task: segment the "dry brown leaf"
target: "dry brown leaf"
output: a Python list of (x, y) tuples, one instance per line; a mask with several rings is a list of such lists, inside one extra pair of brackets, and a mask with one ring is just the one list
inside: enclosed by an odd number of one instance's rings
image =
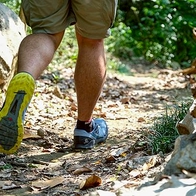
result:
[(119, 156), (124, 157), (128, 156), (127, 155), (127, 154), (128, 153), (124, 152)]
[(102, 112), (101, 114), (100, 112), (100, 117), (102, 118), (106, 118), (107, 114), (106, 116), (106, 112)]
[(82, 168), (79, 168), (74, 171), (73, 172), (74, 175), (79, 175), (85, 173), (91, 172), (93, 171), (89, 168), (85, 167), (80, 167)]
[(103, 162), (100, 160), (98, 160), (94, 163), (97, 165), (101, 164)]
[(77, 111), (77, 105), (74, 103), (73, 102), (70, 106), (71, 110), (73, 111)]
[(145, 122), (145, 119), (143, 117), (139, 117), (138, 120), (138, 122)]
[(106, 157), (106, 163), (112, 163), (116, 161), (116, 158), (114, 156), (110, 155), (109, 157)]
[(106, 107), (109, 108), (114, 108), (119, 107), (119, 103), (112, 101), (107, 101), (106, 103)]
[(28, 138), (33, 139), (42, 138), (40, 136), (35, 133), (31, 130), (25, 130), (24, 133), (23, 139), (30, 139)]
[(54, 89), (53, 94), (58, 97), (58, 98), (63, 99), (64, 97), (59, 87), (57, 85)]
[(127, 98), (123, 98), (119, 101), (123, 104), (129, 104), (130, 102), (130, 97), (125, 97)]
[(144, 163), (143, 167), (143, 171), (145, 171), (155, 166), (155, 165), (157, 161), (156, 157), (152, 157), (148, 162)]
[(81, 190), (84, 190), (90, 188), (96, 187), (100, 185), (102, 181), (100, 177), (96, 175), (93, 174), (93, 175), (89, 177), (85, 180), (83, 180), (80, 184), (80, 186), (79, 186)]
[(70, 117), (74, 117), (75, 113), (74, 115), (73, 111), (70, 111), (67, 115)]
[(47, 188), (49, 187), (51, 188), (56, 186), (62, 183), (63, 183), (64, 179), (65, 181), (64, 177), (58, 177), (48, 180), (44, 181), (43, 179), (42, 181), (40, 180), (32, 182), (32, 186), (38, 188), (42, 190)]

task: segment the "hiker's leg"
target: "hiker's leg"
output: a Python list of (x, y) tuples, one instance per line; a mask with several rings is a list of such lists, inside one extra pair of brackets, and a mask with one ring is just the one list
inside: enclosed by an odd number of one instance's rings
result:
[[(110, 28), (113, 22), (115, 15), (116, 10), (117, 0), (103, 0), (99, 1), (95, 0), (88, 1), (72, 0), (72, 6), (73, 10), (76, 17), (76, 33), (79, 49), (78, 58), (76, 66), (75, 75), (75, 83), (77, 95), (78, 107), (78, 119), (74, 133), (74, 142), (75, 148), (89, 149), (93, 147), (97, 144), (103, 142), (107, 139), (108, 134), (108, 130), (107, 125), (104, 119), (97, 118), (92, 120), (92, 115), (96, 104), (101, 92), (106, 75), (106, 63), (104, 49), (104, 43), (103, 39), (109, 36), (110, 32)], [(103, 9), (99, 10), (101, 6)]]
[(59, 45), (62, 39), (64, 32), (59, 32), (61, 33), (51, 34), (33, 34), (26, 37), (22, 42), (19, 49), (19, 61), (18, 72), (27, 72), (31, 74), (34, 78), (35, 79), (37, 79), (43, 71), (48, 65), (51, 61), (53, 57), (54, 53)]
[(76, 66), (75, 75), (75, 83), (77, 96), (78, 108), (78, 119), (76, 127), (74, 131), (74, 144), (75, 148), (79, 148), (86, 149), (92, 148), (98, 143), (104, 142), (108, 136), (108, 130), (106, 122), (102, 119), (98, 118), (92, 120), (93, 111), (102, 89), (106, 74), (106, 66), (103, 39), (92, 39), (86, 38), (77, 33), (77, 37), (79, 49), (78, 58)]
[(103, 39), (89, 39), (82, 36), (77, 33), (77, 37), (79, 49), (78, 58), (76, 66), (75, 75), (75, 83), (77, 95), (78, 107), (78, 119), (81, 121), (89, 121), (92, 117), (93, 110), (98, 99), (105, 79), (106, 73), (106, 66), (104, 48)]

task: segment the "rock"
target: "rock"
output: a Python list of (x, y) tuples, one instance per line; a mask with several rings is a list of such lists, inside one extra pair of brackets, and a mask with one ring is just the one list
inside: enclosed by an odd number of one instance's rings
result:
[(177, 129), (179, 134), (182, 135), (194, 133), (196, 129), (196, 119), (192, 116), (190, 111), (188, 111), (184, 118), (184, 119), (179, 122), (178, 123), (176, 126)]
[(166, 165), (164, 169), (164, 174), (169, 175), (176, 175), (180, 174), (184, 170), (192, 172), (196, 172), (196, 152), (195, 154), (196, 148), (196, 133), (194, 133), (189, 135), (185, 135), (179, 136), (176, 140), (174, 150), (172, 154), (171, 158)]
[[(194, 82), (191, 86), (192, 95), (194, 99), (194, 100), (187, 113), (184, 118), (179, 122), (177, 123), (176, 127), (180, 135), (176, 140), (174, 150), (172, 154), (171, 158), (166, 165), (164, 170), (164, 174), (171, 175), (177, 175), (181, 173), (182, 173), (182, 171), (194, 172), (195, 174), (196, 170), (196, 152), (195, 154), (196, 148), (196, 85)], [(195, 59), (192, 64), (188, 71), (193, 70), (190, 72), (186, 72), (186, 74), (191, 74), (196, 73), (196, 59)], [(195, 30), (193, 30), (193, 33), (195, 33)]]
[[(196, 130), (196, 101), (195, 98), (192, 104), (187, 112), (187, 113), (183, 119), (181, 121), (177, 123), (176, 127), (179, 133), (180, 134), (182, 135), (187, 134), (191, 134), (195, 132)], [(195, 91), (194, 93), (192, 88), (192, 91), (195, 95)]]
[(25, 27), (24, 23), (20, 20), (19, 16), (7, 7), (4, 4), (0, 3), (0, 53), (0, 88), (2, 89), (6, 88), (10, 80), (13, 76), (17, 68), (17, 59), (18, 49), (21, 42), (24, 37), (26, 36)]

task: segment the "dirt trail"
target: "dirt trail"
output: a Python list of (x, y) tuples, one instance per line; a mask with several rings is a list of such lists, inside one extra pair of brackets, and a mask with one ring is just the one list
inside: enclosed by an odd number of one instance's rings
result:
[[(142, 141), (144, 137), (148, 132), (155, 118), (163, 113), (165, 108), (166, 104), (174, 104), (191, 96), (189, 85), (189, 80), (177, 73), (169, 70), (149, 70), (144, 73), (135, 73), (134, 76), (125, 76), (109, 73), (101, 96), (94, 113), (94, 117), (101, 117), (105, 118), (109, 126), (110, 133), (107, 142), (89, 151), (81, 151), (77, 152), (72, 149), (73, 130), (76, 122), (76, 110), (77, 110), (73, 79), (73, 70), (60, 67), (53, 72), (45, 71), (41, 78), (37, 82), (37, 87), (26, 116), (25, 131), (25, 138), (22, 143), (21, 147), (16, 155), (4, 156), (0, 156), (0, 166), (1, 170), (0, 179), (0, 195), (59, 195), (80, 196), (98, 189), (115, 193), (117, 189), (115, 182), (126, 182), (125, 186), (137, 186), (147, 176), (154, 173), (152, 167), (147, 173), (133, 176), (127, 167), (127, 163), (135, 156), (139, 156), (147, 154), (147, 149), (142, 146), (133, 152), (133, 145), (138, 141)], [(80, 182), (94, 174), (101, 178), (102, 181), (101, 186), (84, 190), (79, 189)], [(3, 102), (3, 95), (0, 101)], [(109, 159), (114, 157), (114, 161)]]

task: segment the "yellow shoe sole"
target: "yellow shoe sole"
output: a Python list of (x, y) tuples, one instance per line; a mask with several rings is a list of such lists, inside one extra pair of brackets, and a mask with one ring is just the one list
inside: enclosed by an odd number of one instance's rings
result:
[(4, 103), (3, 107), (0, 112), (0, 153), (11, 154), (15, 153), (18, 149), (19, 148), (23, 138), (24, 133), (23, 122), (23, 114), (29, 103), (31, 99), (34, 92), (35, 86), (35, 82), (33, 78), (30, 74), (26, 73), (22, 72), (24, 73), (19, 73), (16, 75), (14, 77), (11, 81), (8, 87), (6, 95), (6, 99)]

